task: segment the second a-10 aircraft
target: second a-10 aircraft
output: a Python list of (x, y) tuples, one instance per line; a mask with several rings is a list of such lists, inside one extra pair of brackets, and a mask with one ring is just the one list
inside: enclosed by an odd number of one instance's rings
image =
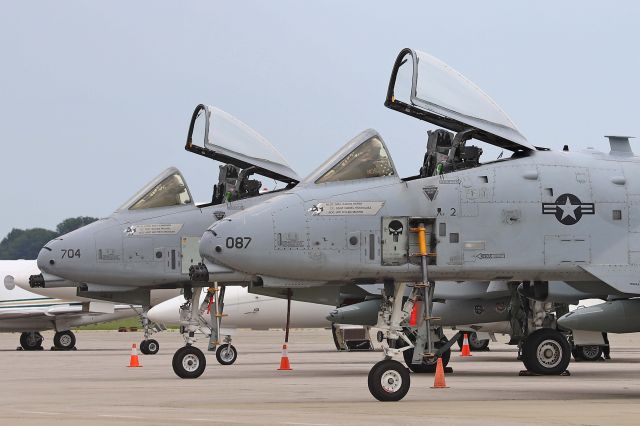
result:
[[(410, 388), (408, 369), (391, 358), (411, 348), (415, 364), (440, 356), (453, 342), (442, 345), (437, 319), (431, 315), (436, 280), (522, 283), (523, 293), (539, 299), (549, 293), (549, 280), (564, 281), (579, 292), (625, 299), (638, 292), (640, 265), (640, 169), (626, 137), (609, 136), (611, 151), (553, 151), (530, 144), (501, 109), (474, 84), (439, 60), (419, 51), (403, 49), (394, 64), (385, 106), (443, 128), (428, 133), (427, 152), (416, 176), (400, 179), (382, 137), (371, 129), (360, 134), (302, 181), (272, 147), (254, 132), (217, 109), (199, 106), (192, 117), (186, 150), (223, 162), (211, 204), (196, 206), (180, 173), (170, 168), (108, 218), (49, 242), (37, 258), (43, 276), (33, 276), (33, 286), (78, 285), (79, 294), (117, 298), (135, 288), (185, 287), (184, 315), (196, 328), (200, 288), (208, 287), (218, 328), (225, 285), (249, 285), (252, 292), (326, 303), (361, 297), (357, 283), (385, 283), (376, 326), (382, 330), (380, 340), (385, 342), (385, 359), (374, 366), (369, 375), (369, 390), (379, 400), (400, 400)], [(552, 320), (529, 328), (521, 349), (526, 368), (544, 375), (566, 369), (570, 345)], [(205, 357), (193, 345), (193, 334), (185, 327), (186, 346), (174, 355), (174, 370), (185, 377), (199, 373)], [(471, 140), (496, 146), (512, 153), (495, 161), (481, 162), (482, 148), (470, 144)], [(255, 173), (282, 182), (282, 189), (260, 194), (260, 182), (248, 178)], [(212, 345), (219, 343), (212, 333)]]

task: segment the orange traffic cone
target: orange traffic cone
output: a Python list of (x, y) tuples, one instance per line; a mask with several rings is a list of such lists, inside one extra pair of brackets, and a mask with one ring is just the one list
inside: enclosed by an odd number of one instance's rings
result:
[(461, 352), (461, 356), (464, 357), (472, 356), (468, 340), (468, 335), (466, 332), (463, 337), (463, 344)]
[(289, 360), (287, 352), (287, 343), (283, 344), (282, 355), (280, 363), (280, 368), (279, 366), (278, 370), (292, 370)]
[(132, 346), (130, 359), (130, 363), (128, 367), (142, 367), (142, 366), (139, 362), (138, 354), (136, 345), (135, 342)]
[(437, 358), (437, 363), (434, 381), (432, 388), (448, 388), (445, 381), (445, 376), (443, 364), (441, 358)]

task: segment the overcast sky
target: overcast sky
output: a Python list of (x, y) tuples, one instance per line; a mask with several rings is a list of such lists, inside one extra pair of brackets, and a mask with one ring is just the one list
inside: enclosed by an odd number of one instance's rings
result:
[(196, 200), (208, 200), (219, 169), (216, 163), (183, 150), (190, 116), (198, 102), (214, 105), (238, 117), (272, 142), (300, 175), (306, 175), (349, 139), (366, 128), (377, 128), (385, 140), (403, 177), (417, 173), (425, 148), (427, 124), (383, 107), (391, 67), (400, 48), (411, 47), (431, 53), (457, 69), (483, 89), (505, 110), (532, 144), (559, 149), (566, 143), (573, 150), (589, 146), (608, 151), (605, 134), (640, 135), (639, 81), (640, 2), (534, 1), (377, 2), (371, 1), (208, 1), (55, 1), (4, 1), (0, 18), (0, 207), (0, 239), (12, 228), (53, 227), (64, 218), (81, 215), (105, 217), (164, 168), (176, 165), (184, 174)]

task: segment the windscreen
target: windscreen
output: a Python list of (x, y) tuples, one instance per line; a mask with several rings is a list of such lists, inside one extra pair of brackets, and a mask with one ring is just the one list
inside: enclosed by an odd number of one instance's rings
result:
[(187, 187), (181, 175), (177, 173), (169, 176), (163, 180), (136, 201), (129, 209), (132, 210), (139, 210), (153, 208), (186, 205), (191, 203), (191, 201)]
[(358, 146), (316, 181), (316, 183), (320, 183), (344, 181), (394, 175), (394, 169), (387, 152), (381, 140), (376, 137), (372, 137)]

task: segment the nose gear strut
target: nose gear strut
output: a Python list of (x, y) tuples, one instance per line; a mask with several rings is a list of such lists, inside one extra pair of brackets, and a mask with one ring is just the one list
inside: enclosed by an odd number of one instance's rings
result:
[[(186, 345), (174, 354), (173, 363), (174, 372), (181, 378), (197, 378), (203, 373), (206, 367), (206, 359), (201, 350), (192, 345), (198, 340), (195, 335), (198, 331), (209, 338), (208, 351), (215, 351), (218, 362), (223, 365), (233, 364), (237, 358), (237, 350), (231, 343), (230, 335), (225, 335), (221, 342), (221, 322), (223, 315), (225, 288), (214, 283), (213, 287), (209, 287), (204, 300), (200, 304), (200, 296), (202, 292), (202, 287), (185, 287), (184, 296), (186, 300), (180, 308), (180, 329)], [(205, 317), (206, 313), (210, 318), (210, 326)]]
[[(440, 319), (431, 316), (435, 283), (430, 281), (428, 277), (428, 257), (436, 255), (427, 251), (427, 230), (424, 223), (420, 223), (417, 228), (410, 228), (411, 232), (417, 233), (419, 250), (417, 254), (421, 259), (422, 281), (411, 286), (412, 290), (408, 299), (404, 301), (406, 283), (398, 283), (391, 280), (385, 281), (385, 289), (376, 327), (382, 329), (386, 338), (387, 345), (383, 345), (385, 359), (377, 364), (370, 370), (368, 383), (370, 391), (375, 398), (382, 401), (396, 401), (402, 399), (409, 390), (410, 384), (408, 369), (398, 362), (390, 360), (394, 356), (409, 349), (414, 352), (410, 363), (421, 365), (425, 359), (430, 360), (436, 359), (449, 349), (456, 340), (452, 339), (446, 342), (441, 341), (435, 331), (432, 322)], [(411, 333), (415, 334), (415, 344), (407, 335), (404, 329), (409, 329)], [(435, 340), (439, 341), (439, 348), (435, 347)], [(389, 379), (393, 382), (390, 386)]]

